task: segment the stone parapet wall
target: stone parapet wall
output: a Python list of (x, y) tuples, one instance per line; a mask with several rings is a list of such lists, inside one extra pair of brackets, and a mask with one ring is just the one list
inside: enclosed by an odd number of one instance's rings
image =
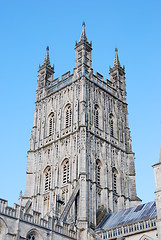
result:
[[(65, 239), (77, 239), (77, 233), (72, 228), (70, 224), (64, 223), (60, 225), (57, 224), (57, 220), (51, 217), (52, 216), (47, 216), (46, 219), (45, 219), (41, 217), (41, 213), (32, 210), (32, 214), (25, 213), (25, 208), (21, 207), (19, 206), (21, 205), (14, 204), (13, 208), (8, 206), (8, 201), (4, 200), (5, 199), (0, 199), (0, 219), (8, 229), (6, 231), (8, 236), (11, 235), (17, 236), (18, 232), (21, 236), (23, 240), (24, 236), (26, 239), (26, 234), (34, 228), (36, 230), (42, 234), (39, 235), (47, 235), (51, 236), (53, 235), (55, 236), (60, 234), (61, 235), (59, 239), (61, 239), (64, 235)], [(10, 239), (9, 236), (8, 239)], [(1, 222), (0, 223), (2, 226)], [(1, 232), (0, 235), (1, 237)]]

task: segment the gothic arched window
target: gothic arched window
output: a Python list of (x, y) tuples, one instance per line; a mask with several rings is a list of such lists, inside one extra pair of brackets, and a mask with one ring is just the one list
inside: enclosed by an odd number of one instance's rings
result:
[(69, 179), (69, 161), (70, 160), (66, 159), (63, 164), (63, 184), (68, 183)]
[(49, 191), (51, 186), (51, 168), (48, 166), (45, 170), (44, 172), (45, 176), (45, 191)]
[(113, 190), (116, 194), (117, 190), (117, 176), (115, 172), (113, 175)]
[(67, 128), (71, 126), (71, 114), (72, 116), (71, 106), (72, 105), (68, 104), (65, 109), (65, 127)]
[(51, 113), (49, 116), (49, 136), (53, 134), (54, 132), (54, 121), (55, 123), (54, 118), (54, 113)]
[(39, 233), (36, 229), (32, 230), (29, 230), (31, 231), (27, 233), (27, 235), (26, 240), (42, 240), (42, 238)]
[(110, 135), (112, 138), (114, 134), (113, 127), (113, 119), (110, 119)]
[(97, 160), (96, 163), (96, 181), (97, 185), (100, 185), (101, 183), (101, 165), (99, 160)]
[(113, 192), (116, 193), (117, 193), (117, 171), (114, 167), (112, 171), (112, 176), (113, 188)]
[(99, 126), (99, 109), (97, 105), (95, 105), (95, 116), (94, 123), (96, 128), (100, 127)]

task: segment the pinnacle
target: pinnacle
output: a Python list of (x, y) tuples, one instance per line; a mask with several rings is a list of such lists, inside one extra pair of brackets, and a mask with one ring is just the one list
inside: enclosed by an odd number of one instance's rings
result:
[(161, 163), (161, 145), (160, 147), (160, 152), (159, 159), (159, 163)]
[(47, 46), (46, 49), (46, 55), (44, 60), (43, 65), (46, 64), (46, 65), (50, 65), (49, 51), (49, 46)]
[(86, 33), (85, 30), (85, 22), (83, 21), (82, 27), (83, 25), (82, 31), (79, 42), (82, 40), (86, 41), (87, 39)]
[(118, 55), (118, 50), (119, 49), (115, 48), (115, 57), (113, 65), (113, 67), (118, 66), (120, 67), (121, 66), (120, 63)]

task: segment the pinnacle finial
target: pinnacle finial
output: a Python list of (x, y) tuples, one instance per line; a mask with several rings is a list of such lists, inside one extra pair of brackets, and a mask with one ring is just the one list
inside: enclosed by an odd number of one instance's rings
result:
[(85, 22), (83, 21), (82, 27), (83, 27), (80, 39), (79, 41), (83, 40), (87, 40), (85, 29)]
[(22, 190), (21, 190), (19, 195), (19, 199), (23, 198), (22, 197)]
[(50, 65), (49, 52), (49, 46), (47, 44), (46, 50), (46, 54), (43, 64)]
[(161, 145), (160, 147), (160, 152), (159, 159), (159, 163), (161, 163)]
[(115, 48), (115, 59), (114, 60), (113, 67), (117, 66), (121, 66), (119, 60), (118, 54), (118, 50), (119, 49)]

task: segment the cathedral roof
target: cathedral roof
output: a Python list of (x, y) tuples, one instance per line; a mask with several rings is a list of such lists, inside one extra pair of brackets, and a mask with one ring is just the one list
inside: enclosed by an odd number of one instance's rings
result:
[(104, 230), (106, 230), (114, 228), (121, 226), (126, 225), (140, 221), (152, 218), (155, 218), (157, 215), (156, 209), (156, 205), (154, 201), (148, 203), (139, 205), (135, 207), (127, 209), (117, 212), (113, 213), (110, 217), (106, 218), (106, 219), (100, 227)]

